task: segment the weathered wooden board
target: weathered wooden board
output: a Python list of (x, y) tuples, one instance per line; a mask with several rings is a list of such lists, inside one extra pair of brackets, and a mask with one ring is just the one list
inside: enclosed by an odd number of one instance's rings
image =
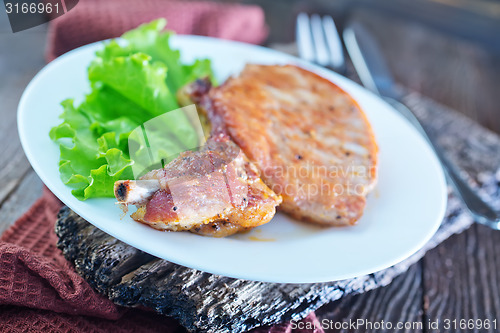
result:
[(31, 168), (29, 168), (26, 174), (0, 206), (0, 214), (3, 223), (0, 223), (0, 234), (8, 228), (12, 224), (23, 214), (27, 211), (30, 206), (39, 198), (42, 191), (42, 182)]
[[(405, 261), (386, 270), (358, 278), (336, 282), (315, 284), (276, 284), (241, 280), (218, 276), (184, 267), (156, 258), (111, 237), (88, 223), (65, 206), (60, 213), (56, 228), (59, 239), (59, 245), (68, 260), (74, 263), (76, 270), (96, 289), (118, 304), (126, 306), (144, 306), (177, 319), (189, 330), (203, 332), (243, 332), (255, 327), (295, 319), (299, 319), (326, 303), (349, 294), (361, 293), (390, 283), (393, 278), (405, 271), (425, 254), (425, 248)], [(462, 223), (457, 219), (454, 223)], [(446, 229), (441, 232), (450, 232)]]

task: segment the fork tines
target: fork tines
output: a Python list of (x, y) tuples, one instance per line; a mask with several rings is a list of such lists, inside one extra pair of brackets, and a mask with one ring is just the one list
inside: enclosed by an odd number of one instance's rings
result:
[(333, 18), (327, 14), (321, 18), (318, 14), (314, 14), (310, 17), (305, 13), (300, 13), (297, 18), (296, 35), (299, 53), (300, 57), (306, 60), (317, 63), (322, 66), (326, 66), (330, 67), (336, 71), (342, 71), (344, 68), (344, 57), (342, 45), (339, 34), (336, 28)]

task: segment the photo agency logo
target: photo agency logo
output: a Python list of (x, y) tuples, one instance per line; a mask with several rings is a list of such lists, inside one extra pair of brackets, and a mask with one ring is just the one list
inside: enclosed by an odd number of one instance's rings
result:
[(4, 0), (5, 9), (8, 16), (11, 28), (13, 33), (25, 30), (40, 25), (63, 15), (72, 9), (78, 4), (79, 0), (22, 0), (18, 1), (14, 0)]
[[(247, 177), (243, 162), (240, 157), (240, 148), (225, 137), (214, 136), (209, 138), (209, 130), (202, 125), (206, 122), (201, 120), (194, 104), (162, 114), (148, 121), (131, 131), (128, 137), (128, 145), (133, 175), (136, 180), (133, 184), (135, 193), (145, 197), (158, 190), (163, 190), (171, 197), (175, 207), (174, 211), (178, 218), (185, 219), (192, 216), (192, 198), (209, 198), (212, 210), (222, 211), (234, 207), (241, 207), (245, 205), (248, 195)], [(127, 191), (126, 186), (131, 187), (130, 182), (124, 182), (123, 189), (120, 184), (117, 189), (118, 196)]]
[(138, 127), (131, 131), (128, 137), (128, 143), (129, 155), (132, 162), (132, 168), (134, 179), (138, 179), (153, 170), (163, 168), (168, 164), (178, 157), (180, 153), (187, 151), (198, 151), (203, 149), (206, 145), (207, 138), (208, 134), (204, 132), (202, 124), (196, 107), (194, 104), (167, 112), (149, 120)]

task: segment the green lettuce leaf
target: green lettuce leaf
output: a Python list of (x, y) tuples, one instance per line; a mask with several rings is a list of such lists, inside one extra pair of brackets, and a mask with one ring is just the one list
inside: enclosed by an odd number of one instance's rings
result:
[[(72, 189), (72, 193), (81, 200), (96, 197), (113, 197), (113, 183), (118, 180), (134, 178), (132, 165), (137, 167), (151, 155), (151, 147), (156, 147), (155, 157), (166, 163), (176, 156), (180, 151), (191, 149), (198, 145), (199, 139), (189, 119), (181, 112), (171, 112), (164, 118), (164, 114), (180, 108), (175, 98), (177, 90), (186, 84), (200, 77), (209, 77), (214, 81), (210, 60), (200, 59), (191, 64), (181, 63), (180, 51), (170, 48), (170, 38), (173, 32), (163, 31), (167, 21), (160, 19), (143, 25), (124, 34), (121, 40), (113, 40), (107, 43), (96, 54), (88, 69), (88, 76), (91, 86), (91, 91), (80, 105), (76, 106), (71, 98), (63, 101), (62, 123), (51, 129), (49, 136), (60, 146), (60, 156), (59, 169), (62, 181)], [(130, 143), (137, 145), (133, 161), (129, 153)], [(148, 127), (148, 131), (145, 142), (140, 128)], [(144, 164), (144, 170), (152, 166)]]

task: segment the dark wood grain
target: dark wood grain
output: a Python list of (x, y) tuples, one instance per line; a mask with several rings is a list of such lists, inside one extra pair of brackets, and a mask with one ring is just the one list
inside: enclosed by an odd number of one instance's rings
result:
[(33, 172), (22, 150), (17, 131), (17, 108), (22, 92), (31, 79), (44, 65), (43, 53), (45, 46), (45, 27), (40, 27), (27, 31), (13, 34), (10, 30), (5, 12), (0, 9), (0, 154), (0, 179), (2, 186), (0, 186), (0, 234), (33, 203), (35, 199), (41, 195), (41, 182)]
[(34, 171), (30, 167), (28, 171), (20, 181), (13, 191), (0, 207), (0, 214), (1, 218), (0, 229), (0, 234), (18, 219), (32, 204), (40, 195), (42, 188), (42, 183)]
[(434, 321), (439, 320), (439, 329), (429, 329), (428, 332), (441, 332), (445, 329), (444, 324), (446, 319), (459, 321), (465, 319), (497, 321), (496, 330), (493, 326), (488, 330), (476, 326), (463, 328), (453, 326), (447, 331), (460, 332), (498, 332), (500, 328), (500, 271), (500, 232), (492, 232), (489, 228), (479, 225), (475, 225), (469, 231), (453, 237), (426, 255), (423, 260), (424, 274), (423, 282), (425, 315), (428, 320)]

